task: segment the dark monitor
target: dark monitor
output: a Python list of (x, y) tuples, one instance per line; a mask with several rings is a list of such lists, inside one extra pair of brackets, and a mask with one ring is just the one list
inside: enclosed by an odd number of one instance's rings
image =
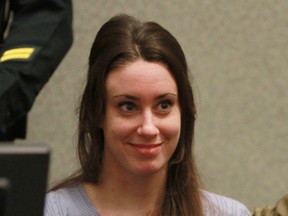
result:
[(0, 144), (0, 215), (7, 216), (43, 216), (43, 212), (46, 190), (48, 173), (49, 157), (49, 148), (44, 145), (34, 145)]

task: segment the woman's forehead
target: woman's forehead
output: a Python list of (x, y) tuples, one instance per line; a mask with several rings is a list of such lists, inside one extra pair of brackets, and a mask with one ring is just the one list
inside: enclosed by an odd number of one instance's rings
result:
[(161, 64), (152, 62), (148, 62), (141, 60), (137, 61), (129, 64), (124, 66), (125, 67), (118, 68), (110, 72), (107, 77), (106, 82), (106, 89), (117, 88), (127, 88), (125, 89), (134, 88), (143, 88), (142, 91), (148, 90), (153, 87), (158, 86), (164, 89), (172, 89), (177, 90), (176, 83), (173, 77), (170, 72), (166, 67)]

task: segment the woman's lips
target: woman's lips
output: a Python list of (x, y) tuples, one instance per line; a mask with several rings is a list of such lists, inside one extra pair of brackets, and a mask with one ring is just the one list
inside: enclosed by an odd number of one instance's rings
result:
[(135, 150), (138, 153), (142, 155), (149, 156), (153, 156), (160, 152), (162, 143), (157, 143), (159, 144), (130, 144)]
[(161, 143), (157, 144), (130, 144), (133, 146), (139, 148), (153, 148), (161, 146)]

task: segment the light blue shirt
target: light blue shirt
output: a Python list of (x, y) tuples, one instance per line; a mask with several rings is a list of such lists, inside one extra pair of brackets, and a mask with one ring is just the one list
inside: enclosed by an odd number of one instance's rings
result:
[[(96, 209), (94, 208), (81, 184), (77, 184), (69, 187), (60, 189), (55, 191), (52, 191), (47, 194), (44, 212), (44, 216), (100, 216)], [(251, 215), (247, 208), (241, 203), (237, 201), (230, 198), (214, 194), (214, 193), (203, 191), (202, 202), (203, 202), (204, 214), (206, 216), (251, 216)]]

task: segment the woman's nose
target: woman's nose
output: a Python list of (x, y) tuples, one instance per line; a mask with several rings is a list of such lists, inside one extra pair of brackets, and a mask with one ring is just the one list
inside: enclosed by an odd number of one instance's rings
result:
[(152, 111), (145, 111), (142, 116), (141, 121), (137, 129), (137, 133), (142, 136), (154, 136), (158, 134), (159, 133), (159, 129), (158, 128), (155, 124), (155, 117), (153, 115)]

